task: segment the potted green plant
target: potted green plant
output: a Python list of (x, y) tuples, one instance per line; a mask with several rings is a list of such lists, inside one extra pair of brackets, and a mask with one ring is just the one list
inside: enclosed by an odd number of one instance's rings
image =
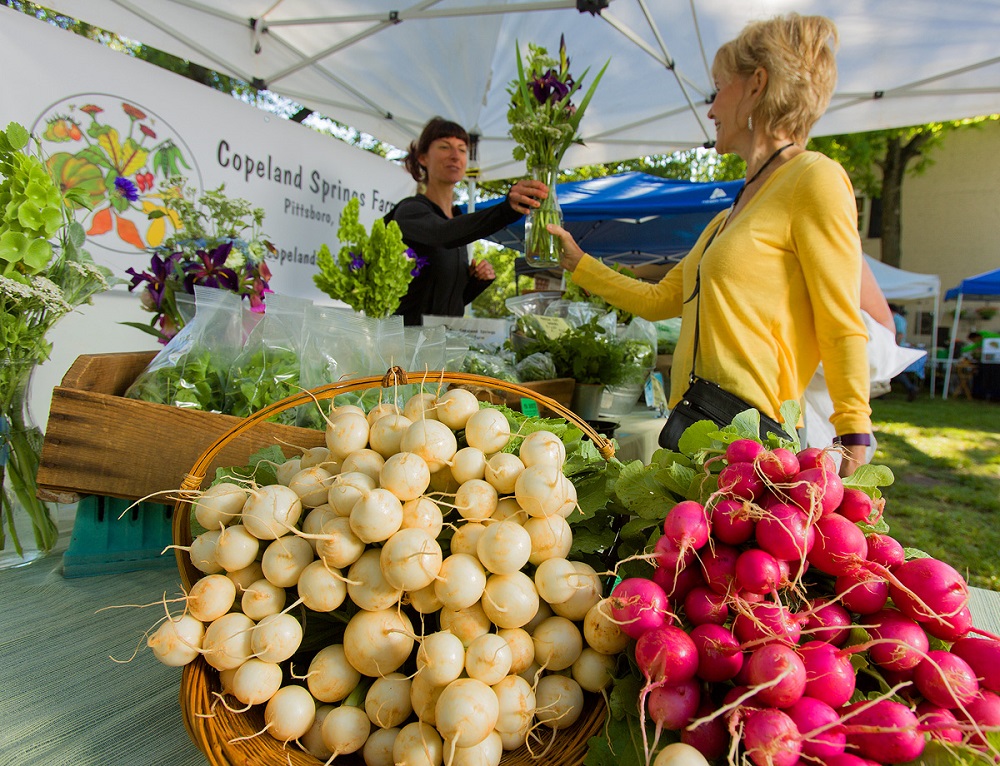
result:
[(988, 321), (997, 315), (997, 308), (991, 305), (985, 305), (976, 309), (976, 314), (980, 320)]

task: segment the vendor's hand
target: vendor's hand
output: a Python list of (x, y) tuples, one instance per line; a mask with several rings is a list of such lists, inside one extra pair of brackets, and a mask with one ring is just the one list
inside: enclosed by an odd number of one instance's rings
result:
[(560, 259), (560, 263), (563, 269), (573, 272), (579, 263), (585, 253), (581, 249), (571, 234), (563, 228), (555, 224), (549, 224), (547, 227), (548, 232), (558, 237), (562, 243), (562, 253)]
[(508, 201), (514, 211), (525, 214), (540, 206), (540, 200), (547, 198), (548, 194), (548, 187), (540, 181), (531, 179), (521, 179), (514, 184), (507, 196)]
[(866, 463), (867, 453), (867, 445), (852, 445), (850, 446), (842, 446), (843, 455), (839, 473), (842, 478), (850, 476), (862, 465)]
[(469, 269), (470, 276), (485, 281), (489, 281), (494, 280), (496, 276), (493, 266), (486, 260), (480, 260), (471, 262)]

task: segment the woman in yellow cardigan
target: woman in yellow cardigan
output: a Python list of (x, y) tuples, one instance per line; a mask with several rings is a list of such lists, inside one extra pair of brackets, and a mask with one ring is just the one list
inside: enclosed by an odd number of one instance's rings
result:
[(861, 252), (854, 192), (845, 170), (827, 156), (804, 150), (809, 131), (828, 106), (836, 80), (836, 27), (828, 18), (789, 15), (752, 23), (717, 52), (712, 69), (717, 93), (708, 112), (717, 129), (716, 151), (737, 154), (747, 163), (747, 179), (732, 208), (716, 216), (688, 255), (657, 284), (647, 284), (619, 274), (584, 253), (564, 228), (549, 227), (564, 243), (562, 264), (577, 285), (649, 321), (682, 316), (682, 328), (672, 367), (684, 373), (671, 376), (670, 407), (683, 398), (695, 354), (695, 323), (698, 315), (696, 373), (738, 396), (774, 420), (784, 400), (799, 400), (821, 360), (835, 407), (831, 420), (845, 453), (840, 473), (848, 476), (862, 461), (871, 436), (866, 330), (860, 313)]

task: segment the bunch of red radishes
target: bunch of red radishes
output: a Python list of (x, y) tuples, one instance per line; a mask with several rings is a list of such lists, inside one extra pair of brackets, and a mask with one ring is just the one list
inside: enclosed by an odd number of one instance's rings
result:
[(679, 731), (681, 740), (709, 759), (762, 766), (896, 764), (920, 758), (927, 743), (991, 760), (1000, 754), (986, 734), (1000, 728), (1000, 638), (973, 636), (966, 581), (949, 565), (930, 557), (906, 559), (903, 547), (889, 535), (873, 532), (883, 504), (857, 488), (845, 487), (828, 455), (818, 450), (767, 449), (754, 440), (740, 439), (727, 446), (717, 490), (705, 504), (686, 500), (669, 509), (654, 548), (655, 572), (650, 579), (634, 577), (620, 581), (610, 598), (611, 612), (623, 631), (634, 639), (634, 662), (647, 683), (640, 693), (639, 714), (656, 725), (653, 743), (644, 743), (648, 762), (663, 729)]

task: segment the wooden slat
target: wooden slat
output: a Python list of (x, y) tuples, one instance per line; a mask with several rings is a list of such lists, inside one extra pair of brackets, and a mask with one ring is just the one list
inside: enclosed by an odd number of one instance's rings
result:
[(78, 358), (63, 377), (61, 386), (68, 388), (107, 394), (115, 396), (123, 396), (128, 387), (148, 365), (156, 355), (155, 350), (145, 352), (129, 352), (83, 355)]
[[(239, 418), (138, 401), (101, 393), (61, 386), (54, 389), (37, 482), (43, 492), (58, 494), (70, 493), (103, 495), (131, 500), (147, 497), (153, 493), (178, 488), (202, 452), (221, 435), (240, 422)], [(211, 480), (217, 467), (245, 464), (248, 456), (260, 448), (283, 442), (305, 448), (322, 445), (325, 435), (319, 431), (267, 423), (228, 444), (213, 464), (207, 478)], [(86, 360), (77, 371), (81, 380), (115, 381), (114, 367)], [(282, 447), (287, 455), (295, 454), (295, 448)]]

